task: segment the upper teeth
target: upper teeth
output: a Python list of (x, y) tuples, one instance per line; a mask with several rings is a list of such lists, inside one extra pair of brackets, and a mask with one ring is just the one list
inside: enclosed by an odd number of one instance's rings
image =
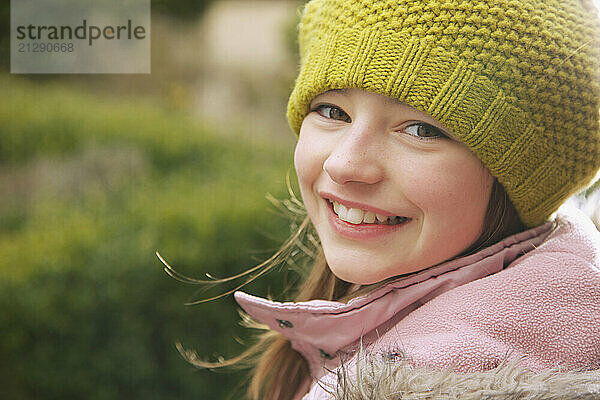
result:
[(330, 201), (333, 205), (334, 210), (338, 217), (344, 221), (354, 224), (369, 223), (367, 224), (376, 223), (380, 223), (387, 224), (403, 222), (408, 218), (404, 217), (394, 216), (389, 216), (362, 210), (357, 208), (349, 208), (335, 201)]

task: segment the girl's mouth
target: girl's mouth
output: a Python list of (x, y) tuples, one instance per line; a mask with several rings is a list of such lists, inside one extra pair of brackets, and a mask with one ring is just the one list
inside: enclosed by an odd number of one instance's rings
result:
[(356, 208), (349, 208), (339, 203), (339, 202), (327, 199), (330, 206), (338, 217), (340, 219), (351, 224), (358, 225), (362, 224), (379, 225), (398, 225), (411, 219), (403, 216), (388, 216)]

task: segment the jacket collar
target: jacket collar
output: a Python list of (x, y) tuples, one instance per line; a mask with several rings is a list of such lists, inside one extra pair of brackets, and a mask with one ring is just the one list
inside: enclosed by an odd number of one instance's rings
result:
[(306, 358), (310, 365), (313, 376), (322, 375), (321, 367), (324, 361), (331, 360), (334, 366), (338, 352), (391, 319), (398, 320), (428, 301), (453, 288), (498, 272), (507, 266), (517, 258), (539, 246), (551, 232), (555, 225), (552, 221), (548, 223), (508, 237), (502, 241), (471, 255), (449, 261), (416, 273), (401, 277), (382, 286), (365, 295), (351, 299), (348, 303), (320, 300), (281, 303), (257, 297), (241, 292), (235, 292), (235, 298), (238, 303), (251, 317), (283, 335), (291, 342), (292, 346)]

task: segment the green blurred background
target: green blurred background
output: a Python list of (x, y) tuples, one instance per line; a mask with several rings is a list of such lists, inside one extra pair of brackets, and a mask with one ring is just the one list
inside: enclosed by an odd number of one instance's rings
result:
[[(238, 324), (238, 310), (231, 296), (206, 304), (187, 306), (183, 304), (231, 288), (222, 286), (203, 293), (168, 276), (154, 253), (158, 251), (178, 272), (201, 279), (206, 272), (222, 277), (238, 273), (267, 258), (290, 233), (289, 220), (266, 200), (265, 194), (286, 198), (286, 173), (295, 181), (292, 160), (294, 138), (284, 118), (286, 100), (296, 72), (294, 34), (300, 1), (238, 1), (158, 0), (152, 2), (151, 75), (14, 75), (9, 73), (9, 1), (2, 2), (0, 106), (0, 399), (91, 399), (211, 399), (242, 398), (245, 372), (199, 370), (187, 363), (175, 349), (176, 341), (208, 360), (238, 355), (252, 336)], [(263, 296), (285, 297), (281, 290), (299, 274), (283, 270), (248, 286), (246, 291)]]

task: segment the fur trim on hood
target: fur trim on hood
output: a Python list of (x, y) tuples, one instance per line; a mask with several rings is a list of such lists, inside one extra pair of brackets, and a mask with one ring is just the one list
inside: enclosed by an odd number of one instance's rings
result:
[(537, 373), (530, 372), (520, 366), (520, 360), (506, 361), (488, 371), (468, 373), (457, 373), (450, 369), (438, 370), (413, 367), (407, 360), (403, 359), (360, 355), (355, 366), (343, 365), (336, 370), (337, 382), (332, 384), (322, 382), (322, 387), (330, 393), (335, 400), (480, 400), (587, 400), (600, 399), (600, 369), (592, 370), (576, 370), (566, 371), (556, 368)]

